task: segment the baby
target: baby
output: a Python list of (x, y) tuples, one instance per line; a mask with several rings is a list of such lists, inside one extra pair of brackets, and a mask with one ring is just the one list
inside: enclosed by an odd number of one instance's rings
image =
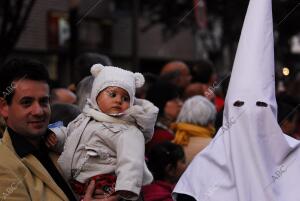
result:
[(145, 164), (144, 155), (145, 143), (151, 139), (158, 112), (158, 108), (148, 101), (140, 99), (135, 99), (135, 90), (144, 84), (144, 78), (142, 74), (138, 73), (134, 73), (120, 68), (96, 64), (91, 67), (91, 73), (95, 78), (92, 89), (90, 99), (88, 99), (82, 113), (66, 127), (58, 127), (50, 129), (56, 134), (58, 142), (54, 148), (59, 151), (63, 151), (58, 161), (64, 175), (70, 182), (72, 187), (77, 194), (84, 195), (88, 183), (92, 178), (96, 183), (96, 188), (100, 188), (108, 194), (119, 194), (123, 199), (130, 200), (134, 200), (138, 199), (142, 185), (149, 184), (153, 179), (151, 174)]

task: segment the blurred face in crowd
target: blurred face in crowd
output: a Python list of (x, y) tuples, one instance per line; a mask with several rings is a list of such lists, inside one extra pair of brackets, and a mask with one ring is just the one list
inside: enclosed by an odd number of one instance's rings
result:
[[(61, 88), (57, 88), (59, 89), (53, 89), (52, 94), (51, 92), (52, 104), (57, 103), (58, 103), (75, 104), (76, 102), (77, 97), (76, 96), (73, 92), (67, 89)], [(54, 94), (54, 98), (53, 96)]]
[(189, 67), (183, 62), (179, 61), (173, 61), (168, 63), (162, 68), (162, 69), (160, 74), (163, 75), (169, 73), (178, 71), (180, 75), (174, 80), (173, 79), (173, 84), (183, 89), (187, 87), (190, 84), (192, 77), (190, 73)]
[(164, 113), (165, 117), (172, 121), (175, 121), (180, 111), (183, 104), (182, 100), (178, 98), (174, 99), (173, 99), (167, 102), (164, 108)]
[(282, 124), (280, 124), (282, 131), (286, 134), (287, 134), (291, 136), (293, 136), (294, 132), (296, 131), (297, 123), (297, 115), (294, 115), (294, 116), (291, 120), (287, 119), (280, 123)]
[(166, 169), (166, 179), (170, 181), (169, 182), (173, 183), (177, 183), (177, 182), (185, 170), (187, 166), (187, 164), (185, 158), (178, 160), (176, 166), (176, 167), (168, 165)]
[(207, 85), (200, 83), (192, 83), (190, 84), (185, 88), (184, 93), (184, 98), (187, 99), (196, 95), (200, 95), (204, 96), (207, 91), (208, 87), (205, 86)]
[(49, 121), (50, 115), (49, 92), (49, 87), (47, 83), (42, 81), (38, 81), (26, 79), (22, 79), (24, 80), (14, 81), (14, 87), (15, 85), (12, 101), (9, 105), (4, 99), (1, 99), (0, 106), (0, 111), (2, 115), (6, 121), (7, 125), (13, 130), (19, 134), (31, 138), (35, 138), (44, 135), (47, 129)]
[(177, 162), (175, 177), (176, 175), (176, 180), (177, 182), (185, 170), (187, 166), (186, 160), (185, 158), (180, 160)]
[(183, 89), (187, 87), (190, 84), (192, 77), (190, 73), (190, 71), (188, 67), (186, 66), (182, 66), (180, 69), (180, 76), (178, 82), (178, 86), (182, 87)]
[(129, 95), (127, 91), (119, 87), (108, 87), (99, 93), (99, 94), (97, 98), (97, 103), (99, 108), (103, 113), (108, 114), (118, 114), (123, 112), (130, 107), (130, 99)]

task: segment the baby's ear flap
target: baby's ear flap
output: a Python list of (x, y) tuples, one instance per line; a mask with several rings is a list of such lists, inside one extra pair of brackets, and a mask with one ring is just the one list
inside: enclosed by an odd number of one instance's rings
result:
[(135, 83), (136, 88), (139, 88), (143, 86), (145, 82), (145, 80), (144, 76), (140, 73), (134, 73)]
[(103, 65), (99, 64), (94, 64), (91, 68), (91, 70), (90, 71), (94, 78), (95, 77), (100, 73), (101, 69), (102, 71), (105, 67)]

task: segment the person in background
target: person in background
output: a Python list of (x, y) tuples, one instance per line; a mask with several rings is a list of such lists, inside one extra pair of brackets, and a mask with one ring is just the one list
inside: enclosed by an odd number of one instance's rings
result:
[(199, 60), (193, 67), (192, 65), (191, 71), (193, 75), (192, 81), (193, 83), (196, 82), (206, 84), (209, 86), (212, 86), (217, 80), (217, 75), (216, 73), (212, 62), (208, 60)]
[(282, 101), (279, 101), (277, 102), (278, 106), (278, 111), (277, 115), (278, 119), (278, 122), (283, 132), (284, 133), (298, 140), (300, 140), (300, 136), (296, 134), (297, 122), (299, 117), (298, 114), (298, 108), (296, 107), (294, 107), (286, 102)]
[[(278, 120), (280, 119), (282, 120), (278, 122), (283, 130), (287, 134), (299, 140), (300, 138), (300, 95), (299, 91), (300, 87), (300, 77), (298, 76), (299, 77), (295, 80), (291, 80), (289, 84), (287, 84), (286, 89), (286, 91), (282, 91), (278, 93), (276, 97), (278, 104)], [(284, 114), (289, 110), (288, 114), (283, 115), (284, 118), (280, 117), (280, 113)], [(280, 107), (279, 103), (284, 103), (281, 108)], [(294, 124), (293, 121), (297, 121)]]
[(176, 61), (171, 61), (164, 65), (161, 70), (160, 73), (160, 75), (161, 79), (171, 83), (175, 85), (179, 88), (181, 95), (185, 89), (190, 83), (192, 78), (189, 67), (183, 61), (179, 61), (175, 60)]
[(71, 104), (75, 104), (77, 98), (75, 94), (71, 91), (67, 89), (63, 88), (55, 88), (51, 90), (51, 104), (62, 103)]
[(176, 133), (175, 134), (175, 139), (172, 141), (176, 144), (183, 146), (187, 161), (188, 165), (191, 162), (195, 155), (205, 148), (210, 142), (215, 133), (214, 123), (216, 116), (216, 110), (213, 104), (203, 96), (195, 96), (190, 98), (185, 101), (177, 118), (176, 124), (173, 124), (172, 127)]
[(72, 85), (77, 96), (77, 101), (76, 103), (81, 111), (82, 111), (88, 97), (89, 99), (92, 87), (92, 86), (94, 79), (94, 77), (90, 75), (90, 67), (94, 64), (99, 63), (103, 65), (104, 66), (111, 66), (112, 62), (108, 56), (96, 53), (84, 53), (78, 57), (75, 62), (74, 83), (76, 83)]
[[(193, 75), (192, 84), (192, 86), (189, 86), (187, 90), (191, 93), (192, 91), (194, 96), (195, 95), (200, 95), (204, 96), (213, 102), (218, 112), (220, 112), (224, 106), (224, 102), (225, 96), (223, 96), (222, 91), (220, 86), (223, 84), (223, 80), (225, 79), (227, 75), (219, 82), (218, 81), (217, 75), (214, 67), (212, 62), (208, 60), (199, 60), (193, 67), (192, 65), (191, 71)], [(202, 90), (197, 93), (199, 94), (195, 94), (195, 90), (193, 90), (193, 85), (197, 84), (196, 83), (202, 84), (201, 85)]]
[(151, 86), (156, 82), (158, 78), (157, 75), (150, 73), (145, 73), (143, 74), (145, 78), (145, 83), (141, 88), (137, 89), (136, 93), (136, 97), (138, 98), (145, 99), (148, 91)]
[(51, 124), (57, 122), (62, 121), (63, 125), (66, 126), (78, 116), (81, 112), (77, 106), (73, 104), (57, 103), (51, 105), (51, 113), (50, 122)]
[(176, 183), (186, 168), (186, 164), (184, 152), (181, 146), (180, 146), (167, 141), (162, 143), (155, 145), (148, 155), (148, 160), (147, 164), (154, 177), (154, 182), (150, 184), (143, 187), (142, 190), (144, 197), (144, 201), (173, 201), (171, 194)]
[(76, 93), (78, 83), (83, 79), (88, 76), (90, 76), (90, 67), (94, 64), (99, 63), (103, 65), (104, 66), (110, 66), (112, 65), (112, 61), (111, 60), (108, 56), (101, 54), (93, 52), (85, 52), (87, 53), (83, 53), (77, 57), (74, 63), (74, 68), (73, 72), (74, 72), (72, 84), (69, 85), (68, 89), (69, 89), (75, 93)]
[(76, 90), (77, 100), (77, 104), (80, 110), (81, 111), (82, 111), (87, 101), (87, 100), (90, 96), (93, 83), (94, 79), (94, 77), (92, 76), (87, 76), (78, 83)]
[(170, 127), (171, 124), (176, 121), (176, 119), (180, 111), (182, 104), (182, 100), (180, 99), (179, 90), (176, 86), (170, 83), (161, 80), (157, 80), (148, 90), (146, 97), (146, 99), (150, 101), (159, 108), (158, 118), (155, 126), (154, 134), (150, 142), (146, 143), (146, 155), (154, 145), (166, 141), (172, 141), (174, 138), (174, 134)]
[(196, 82), (194, 83), (190, 83), (185, 89), (183, 96), (184, 100), (185, 100), (191, 97), (198, 95), (205, 96), (205, 92), (206, 94), (208, 90), (208, 86), (206, 84), (198, 83), (200, 82)]

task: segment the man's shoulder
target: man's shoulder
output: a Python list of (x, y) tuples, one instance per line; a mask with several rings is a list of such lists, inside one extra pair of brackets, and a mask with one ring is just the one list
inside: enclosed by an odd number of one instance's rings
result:
[(13, 149), (12, 151), (4, 141), (3, 143), (3, 139), (0, 139), (0, 151), (1, 155), (0, 160), (2, 160), (2, 159), (10, 156), (7, 156), (14, 153), (13, 151)]
[(17, 164), (20, 163), (22, 163), (21, 160), (14, 151), (13, 149), (8, 143), (5, 139), (1, 139), (0, 142), (0, 151), (1, 155), (0, 160), (0, 167), (5, 168), (13, 169), (17, 168)]
[(12, 150), (10, 150), (5, 142), (3, 142), (3, 139), (0, 139), (0, 151), (1, 155), (0, 160), (7, 156), (7, 153), (12, 152)]
[(0, 172), (8, 170), (13, 171), (20, 166), (18, 165), (16, 165), (22, 161), (16, 157), (12, 151), (1, 142), (0, 143), (0, 151), (1, 155), (0, 160)]

